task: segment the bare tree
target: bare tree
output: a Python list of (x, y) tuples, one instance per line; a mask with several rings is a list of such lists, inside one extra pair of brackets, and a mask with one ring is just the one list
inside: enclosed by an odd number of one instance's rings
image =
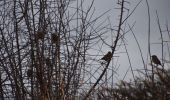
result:
[(15, 0), (13, 1), (0, 1), (1, 6), (0, 15), (0, 58), (0, 72), (1, 82), (0, 80), (1, 91), (0, 95), (2, 99), (8, 98), (9, 99), (14, 98), (17, 100), (25, 100), (30, 99), (35, 100), (39, 99), (44, 100), (58, 99), (56, 100), (65, 99), (74, 99), (79, 91), (85, 76), (84, 75), (87, 64), (88, 58), (92, 56), (87, 54), (90, 49), (91, 49), (94, 44), (97, 44), (100, 39), (107, 31), (105, 24), (101, 25), (94, 25), (105, 13), (98, 17), (94, 18), (93, 17), (94, 12), (93, 7), (94, 0), (91, 1), (90, 5), (84, 9), (84, 5), (83, 5), (85, 1), (81, 0), (74, 1), (68, 0), (39, 0)]

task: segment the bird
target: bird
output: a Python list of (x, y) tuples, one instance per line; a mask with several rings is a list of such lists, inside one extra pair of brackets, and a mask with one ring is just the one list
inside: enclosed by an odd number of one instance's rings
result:
[(58, 43), (59, 39), (59, 36), (56, 34), (51, 34), (51, 39), (52, 43)]
[(109, 51), (108, 53), (101, 58), (101, 60), (105, 60), (105, 61), (109, 62), (112, 57), (112, 53)]
[(155, 55), (150, 56), (152, 57), (152, 62), (157, 65), (161, 65), (161, 63), (157, 56)]

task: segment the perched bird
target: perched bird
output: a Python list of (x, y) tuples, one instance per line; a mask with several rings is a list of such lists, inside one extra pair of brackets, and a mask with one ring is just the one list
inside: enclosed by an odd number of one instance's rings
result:
[(59, 36), (56, 34), (51, 34), (51, 39), (52, 43), (58, 43), (59, 39)]
[(101, 58), (101, 60), (104, 60), (108, 62), (112, 57), (112, 53), (109, 51), (108, 53)]
[(152, 55), (151, 58), (152, 56), (152, 62), (157, 65), (161, 65), (161, 63), (159, 59), (158, 59), (156, 55)]

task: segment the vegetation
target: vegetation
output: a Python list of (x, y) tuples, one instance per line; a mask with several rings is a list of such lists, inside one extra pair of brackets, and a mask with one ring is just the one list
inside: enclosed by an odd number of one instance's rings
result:
[[(167, 67), (170, 60), (164, 60), (164, 51), (169, 51), (166, 53), (170, 55), (169, 46), (169, 41), (165, 41), (163, 37), (163, 32), (167, 33), (170, 39), (168, 24), (165, 31), (162, 30), (157, 13), (157, 20), (160, 32), (162, 51), (162, 56), (163, 60), (160, 61), (155, 55), (156, 60), (152, 60), (151, 46), (150, 37), (151, 39), (150, 30), (150, 19), (149, 4), (146, 0), (146, 4), (148, 8), (148, 46), (150, 69), (143, 60), (143, 66), (144, 70), (138, 70), (143, 76), (140, 77), (135, 75), (131, 65), (129, 67), (133, 80), (129, 82), (124, 80), (122, 80), (114, 87), (113, 77), (114, 77), (119, 66), (118, 64), (112, 64), (118, 60), (115, 56), (120, 55), (119, 48), (124, 45), (128, 60), (131, 64), (128, 52), (126, 48), (125, 34), (131, 32), (136, 40), (140, 51), (141, 50), (140, 46), (133, 30), (134, 25), (131, 26), (127, 21), (134, 12), (136, 8), (141, 2), (141, 0), (131, 12), (125, 5), (131, 3), (124, 0), (117, 0), (118, 22), (116, 27), (112, 26), (109, 18), (102, 20), (109, 11), (107, 11), (98, 16), (95, 16), (94, 0), (89, 3), (84, 0), (12, 0), (14, 1), (5, 0), (0, 2), (0, 70), (0, 99), (3, 100), (76, 100), (89, 100), (93, 99), (102, 100), (166, 100), (170, 99), (170, 71)], [(144, 58), (141, 52), (140, 52), (142, 59)], [(128, 31), (124, 29), (128, 27)]]

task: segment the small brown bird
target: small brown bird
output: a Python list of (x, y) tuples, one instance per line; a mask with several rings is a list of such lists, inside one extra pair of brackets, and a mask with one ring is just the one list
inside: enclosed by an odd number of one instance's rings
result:
[(101, 60), (104, 60), (108, 62), (112, 57), (112, 53), (109, 51), (108, 53), (101, 58)]
[(156, 55), (152, 55), (152, 62), (157, 65), (161, 65), (161, 63), (159, 59), (158, 59)]
[(59, 35), (58, 37), (57, 34), (51, 34), (51, 39), (52, 43), (58, 43), (59, 39)]

